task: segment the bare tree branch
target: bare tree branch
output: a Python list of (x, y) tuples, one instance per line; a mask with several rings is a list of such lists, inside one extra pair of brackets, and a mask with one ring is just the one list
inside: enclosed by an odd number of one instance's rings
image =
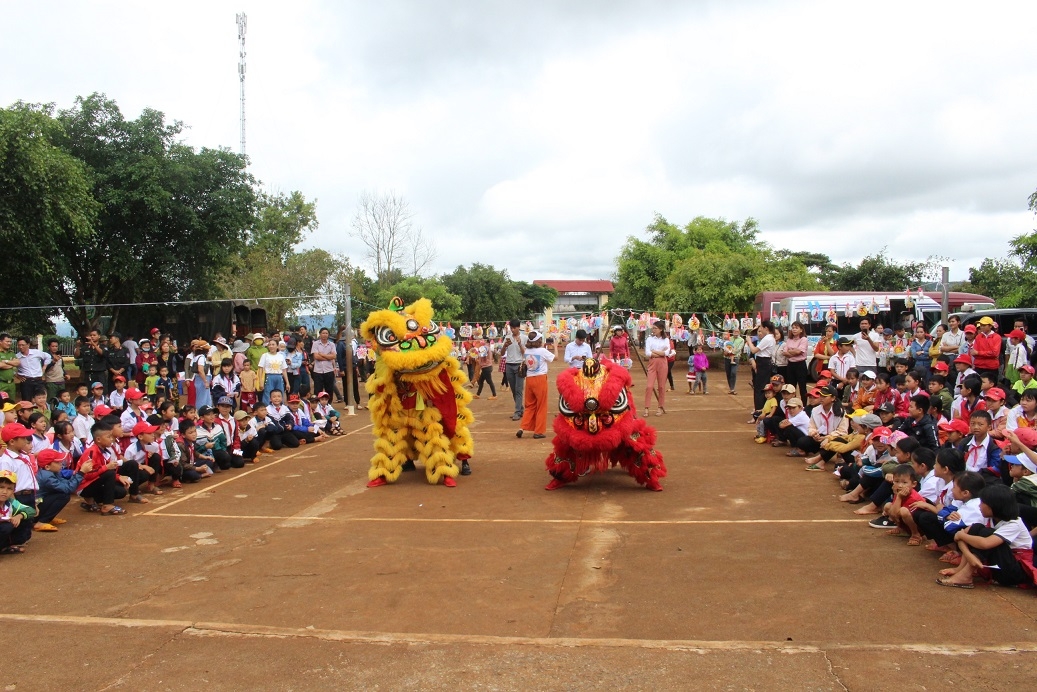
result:
[(413, 229), (412, 221), (413, 215), (406, 200), (392, 190), (381, 195), (365, 191), (359, 195), (357, 209), (352, 222), (353, 229), (352, 234), (362, 242), (366, 249), (365, 256), (370, 262), (375, 271), (378, 281), (383, 282), (393, 269), (399, 270), (403, 262), (407, 257), (407, 248), (412, 243)]
[(410, 245), (410, 257), (411, 273), (415, 276), (422, 276), (426, 269), (435, 261), (438, 256), (438, 249), (435, 240), (425, 235), (421, 228), (415, 228), (411, 234)]

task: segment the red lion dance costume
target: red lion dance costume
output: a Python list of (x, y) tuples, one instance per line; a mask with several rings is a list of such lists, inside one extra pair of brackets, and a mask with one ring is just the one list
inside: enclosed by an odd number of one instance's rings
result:
[(626, 370), (613, 362), (587, 359), (580, 369), (572, 368), (560, 373), (557, 379), (560, 412), (552, 425), (556, 435), (553, 441), (554, 451), (546, 459), (546, 467), (553, 478), (545, 488), (552, 491), (589, 473), (605, 471), (611, 466), (619, 465), (649, 490), (659, 491), (663, 489), (659, 482), (667, 473), (662, 455), (655, 450), (656, 431), (642, 419), (637, 417), (630, 392), (631, 378)]

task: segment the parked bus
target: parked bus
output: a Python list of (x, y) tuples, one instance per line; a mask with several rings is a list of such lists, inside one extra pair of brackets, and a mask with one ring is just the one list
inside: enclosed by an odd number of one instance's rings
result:
[[(817, 292), (771, 291), (757, 295), (753, 310), (765, 319), (780, 322), (800, 321), (804, 326), (812, 349), (823, 336), (828, 323), (834, 322), (838, 333), (850, 334), (858, 330), (858, 322), (862, 317), (871, 316), (873, 326), (891, 327), (900, 323), (910, 331), (914, 323), (922, 323), (929, 332), (940, 322), (942, 293), (922, 291), (889, 293), (853, 292)], [(979, 294), (950, 292), (948, 296), (949, 313), (987, 309), (994, 306), (993, 299)]]

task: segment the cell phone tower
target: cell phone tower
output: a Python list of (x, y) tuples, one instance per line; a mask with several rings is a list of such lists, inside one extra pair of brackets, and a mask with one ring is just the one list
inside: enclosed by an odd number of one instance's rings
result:
[(247, 23), (247, 15), (243, 12), (236, 15), (236, 21), (238, 29), (239, 55), (239, 61), (238, 68), (240, 87), (240, 154), (245, 157), (246, 151), (246, 141), (245, 98), (245, 87), (246, 57), (245, 42)]

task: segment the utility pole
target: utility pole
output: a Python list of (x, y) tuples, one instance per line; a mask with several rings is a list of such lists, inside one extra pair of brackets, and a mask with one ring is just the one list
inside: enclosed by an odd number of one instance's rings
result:
[(949, 314), (949, 267), (944, 266), (942, 269), (942, 299), (941, 303), (942, 317), (941, 322), (946, 325)]
[(246, 60), (245, 40), (247, 24), (247, 15), (243, 12), (236, 15), (236, 21), (238, 29), (239, 55), (239, 61), (238, 68), (240, 88), (240, 153), (244, 157), (246, 153), (245, 86)]
[(352, 386), (354, 375), (352, 341), (351, 308), (351, 285), (346, 282), (345, 291), (345, 323), (346, 329), (344, 338), (347, 340), (346, 349), (346, 369), (343, 390), (343, 398), (346, 403), (347, 415), (351, 416), (355, 415), (355, 405), (359, 405), (359, 401), (352, 403)]

